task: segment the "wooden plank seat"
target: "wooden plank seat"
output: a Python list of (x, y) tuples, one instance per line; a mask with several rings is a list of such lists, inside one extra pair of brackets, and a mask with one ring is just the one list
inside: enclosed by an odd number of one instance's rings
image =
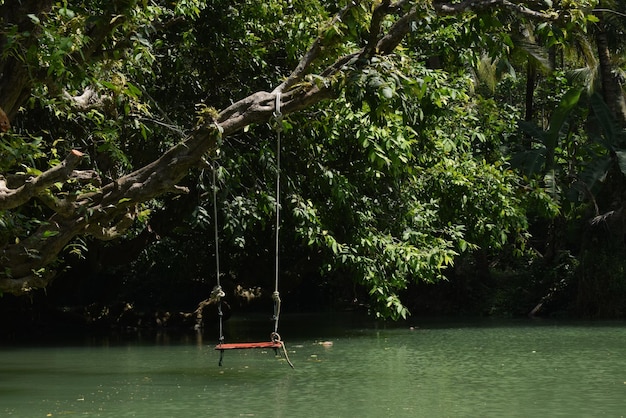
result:
[(225, 343), (219, 344), (215, 346), (215, 350), (220, 350), (243, 349), (266, 348), (270, 348), (277, 349), (283, 347), (282, 341), (268, 341), (264, 342), (253, 342), (231, 343)]

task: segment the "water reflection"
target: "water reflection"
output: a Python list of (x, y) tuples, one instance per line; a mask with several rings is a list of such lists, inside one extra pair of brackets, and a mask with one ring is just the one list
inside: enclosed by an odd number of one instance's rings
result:
[[(351, 317), (318, 317), (313, 324), (302, 318), (286, 326), (282, 333), (296, 370), (290, 369), (284, 359), (269, 350), (233, 350), (226, 353), (223, 368), (217, 366), (219, 354), (213, 350), (214, 339), (211, 335), (175, 335), (163, 333), (90, 339), (74, 346), (18, 347), (0, 349), (0, 414), (13, 417), (78, 416), (116, 417), (178, 417), (199, 415), (233, 417), (437, 417), (622, 416), (626, 407), (626, 328), (620, 323), (587, 326), (528, 322), (424, 323), (412, 331), (408, 326), (387, 327), (383, 324), (363, 323)], [(253, 320), (231, 323), (230, 337), (263, 338), (265, 327)], [(319, 343), (332, 340), (332, 345)]]

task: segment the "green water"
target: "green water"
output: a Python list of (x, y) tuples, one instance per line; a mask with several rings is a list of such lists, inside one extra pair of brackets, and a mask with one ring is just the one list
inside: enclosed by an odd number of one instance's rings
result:
[[(224, 366), (218, 367), (219, 354), (212, 349), (213, 340), (197, 336), (173, 337), (166, 334), (152, 334), (122, 338), (86, 338), (70, 345), (50, 344), (38, 347), (0, 346), (0, 416), (18, 417), (240, 417), (626, 417), (626, 323), (567, 324), (542, 321), (484, 321), (460, 323), (412, 320), (415, 327), (357, 323), (351, 319), (324, 316), (315, 319), (313, 327), (305, 318), (281, 329), (294, 370), (271, 351), (257, 350), (229, 351), (225, 353)], [(232, 338), (258, 334), (267, 324), (234, 321), (228, 330)], [(328, 340), (332, 346), (318, 344)]]

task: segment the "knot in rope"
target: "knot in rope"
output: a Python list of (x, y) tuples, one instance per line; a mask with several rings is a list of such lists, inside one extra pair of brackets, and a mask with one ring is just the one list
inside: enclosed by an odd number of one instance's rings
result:
[(274, 302), (274, 312), (273, 319), (275, 322), (275, 333), (278, 329), (278, 324), (280, 313), (281, 305), (281, 301), (279, 292), (277, 290), (272, 293), (272, 298)]
[(283, 115), (281, 111), (281, 94), (279, 91), (277, 94), (276, 92), (275, 105), (275, 110), (273, 114), (274, 129), (275, 129), (277, 133), (282, 132), (283, 128), (282, 123), (283, 119)]
[(210, 301), (216, 302), (220, 302), (221, 298), (225, 296), (226, 295), (221, 286), (217, 285), (218, 286), (215, 286), (211, 292), (210, 297)]
[[(285, 358), (285, 359), (291, 368), (293, 369), (295, 368), (293, 364), (289, 358), (288, 353), (286, 347), (279, 334), (276, 331), (271, 333), (271, 341), (276, 344), (280, 344), (281, 348), (282, 347)], [(277, 354), (277, 350), (275, 347), (275, 351)]]

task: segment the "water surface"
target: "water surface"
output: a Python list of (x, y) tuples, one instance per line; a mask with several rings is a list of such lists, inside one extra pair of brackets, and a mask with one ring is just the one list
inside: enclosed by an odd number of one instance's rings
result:
[[(509, 321), (486, 320), (462, 322), (413, 320), (413, 326), (364, 323), (345, 316), (294, 317), (281, 329), (294, 369), (270, 350), (238, 350), (225, 352), (224, 367), (218, 367), (219, 353), (213, 350), (212, 337), (196, 335), (176, 336), (160, 333), (112, 338), (85, 338), (73, 343), (0, 347), (0, 416), (31, 418), (69, 416), (106, 417), (434, 417), (626, 417), (626, 323), (565, 323), (527, 320)], [(268, 322), (234, 320), (228, 327), (229, 343), (244, 338), (263, 340)], [(332, 345), (319, 343), (332, 340)]]

